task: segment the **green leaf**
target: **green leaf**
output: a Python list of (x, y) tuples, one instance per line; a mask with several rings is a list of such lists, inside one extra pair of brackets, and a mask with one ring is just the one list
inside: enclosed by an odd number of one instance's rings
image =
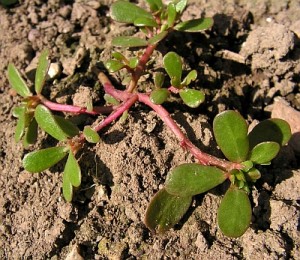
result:
[(274, 158), (275, 158), (278, 153), (280, 149), (280, 145), (278, 143), (274, 142), (264, 142), (258, 144), (250, 151), (249, 158), (254, 164), (263, 164), (268, 163)]
[(23, 113), (24, 115), (25, 110), (25, 106), (23, 105), (13, 108), (12, 113), (13, 116), (17, 118), (19, 118)]
[(242, 170), (245, 171), (249, 171), (253, 166), (253, 162), (250, 160), (246, 160), (248, 161), (245, 161), (241, 163), (244, 167)]
[(66, 140), (67, 138), (72, 137), (79, 133), (79, 131), (77, 127), (73, 124), (70, 121), (58, 116), (54, 116), (50, 111), (49, 109), (42, 105), (38, 105), (36, 108), (35, 113), (35, 117), (38, 124), (43, 130), (56, 139), (60, 141)]
[(260, 171), (253, 167), (254, 168), (252, 168), (247, 172), (245, 174), (247, 181), (255, 182), (257, 179), (261, 178), (261, 174)]
[(186, 77), (184, 79), (181, 84), (185, 86), (188, 86), (191, 82), (196, 80), (197, 76), (197, 71), (195, 70), (191, 70), (193, 71), (190, 71)]
[(15, 140), (16, 142), (20, 141), (23, 136), (25, 132), (25, 128), (26, 114), (26, 108), (24, 106), (20, 106), (17, 112), (18, 114), (18, 118), (17, 125), (15, 131)]
[(139, 37), (127, 36), (121, 36), (113, 38), (112, 43), (112, 45), (119, 47), (125, 47), (123, 48), (130, 47), (140, 47), (147, 46), (148, 44), (148, 43), (145, 39), (137, 38)]
[(285, 145), (290, 139), (292, 134), (291, 135), (291, 130), (289, 124), (285, 121), (281, 119), (275, 118), (271, 119), (268, 119), (261, 122), (255, 126), (249, 134), (249, 139), (250, 147), (251, 149), (259, 143), (271, 141), (272, 142), (276, 142), (281, 145)]
[(207, 191), (215, 187), (225, 181), (227, 177), (223, 171), (215, 167), (211, 166), (205, 166), (195, 163), (187, 163), (178, 166), (171, 171), (167, 176), (165, 184), (165, 188), (168, 193), (179, 196), (193, 196)]
[(176, 5), (176, 12), (178, 13), (182, 13), (186, 7), (187, 3), (187, 0), (180, 0)]
[(44, 85), (47, 74), (50, 64), (50, 62), (48, 58), (49, 52), (48, 50), (43, 50), (39, 58), (38, 64), (37, 66), (35, 78), (35, 90), (37, 94), (40, 94)]
[(24, 147), (28, 147), (30, 144), (34, 144), (36, 142), (38, 134), (38, 126), (36, 121), (33, 117), (27, 129), (24, 137), (23, 142)]
[(179, 88), (181, 86), (182, 66), (182, 62), (180, 57), (177, 53), (173, 52), (170, 52), (166, 54), (163, 59), (163, 63), (166, 71), (171, 79), (171, 84), (175, 87)]
[(64, 170), (64, 175), (68, 176), (68, 178), (73, 187), (79, 187), (81, 183), (81, 170), (79, 165), (72, 151), (70, 151), (68, 157)]
[(162, 40), (167, 36), (168, 32), (167, 31), (163, 31), (158, 34), (154, 36), (148, 40), (148, 44), (154, 45), (155, 44), (156, 44)]
[(186, 88), (185, 89), (181, 89), (179, 92), (179, 94), (184, 103), (188, 106), (192, 108), (197, 108), (205, 99), (205, 95), (202, 91)]
[(168, 13), (167, 21), (168, 27), (173, 27), (175, 21), (177, 16), (176, 8), (174, 4), (175, 3), (169, 3), (168, 7), (167, 8), (167, 15)]
[(146, 18), (151, 19), (155, 21), (151, 14), (145, 10), (132, 3), (125, 1), (117, 1), (111, 5), (110, 11), (110, 15), (112, 19), (118, 22), (127, 23), (134, 23), (135, 20), (139, 18)]
[(187, 32), (199, 32), (207, 29), (213, 26), (213, 19), (211, 18), (198, 18), (200, 19), (196, 19), (182, 22), (177, 24), (174, 28), (175, 30)]
[(109, 60), (103, 64), (105, 65), (105, 66), (107, 70), (111, 73), (115, 72), (121, 69), (125, 66), (122, 61), (116, 60)]
[(63, 174), (63, 185), (62, 183), (63, 195), (64, 197), (67, 202), (71, 202), (72, 201), (73, 193), (73, 187), (69, 179), (69, 175), (65, 172)]
[(165, 74), (161, 72), (156, 72), (154, 75), (154, 84), (156, 88), (161, 88), (163, 85), (165, 77)]
[(149, 5), (152, 12), (155, 12), (163, 8), (163, 4), (161, 0), (146, 0), (146, 1)]
[(112, 56), (119, 61), (127, 61), (126, 57), (122, 54), (119, 52), (116, 52), (112, 53)]
[(85, 126), (83, 132), (84, 135), (87, 141), (91, 143), (96, 143), (100, 141), (100, 137), (98, 133), (93, 129), (89, 126)]
[(140, 60), (136, 57), (134, 57), (130, 59), (129, 62), (129, 67), (133, 69), (138, 65), (139, 61)]
[(40, 172), (45, 170), (49, 168), (57, 163), (65, 157), (68, 151), (69, 150), (65, 148), (67, 147), (63, 147), (59, 146), (61, 147), (53, 147), (40, 150), (31, 152), (25, 155), (23, 159), (23, 166), (27, 171), (32, 172)]
[(151, 92), (150, 99), (152, 103), (159, 105), (165, 102), (167, 99), (169, 95), (169, 93), (168, 89), (162, 88), (158, 89), (157, 89)]
[(134, 19), (134, 24), (135, 26), (144, 27), (157, 27), (158, 25), (155, 20), (151, 17), (152, 18), (144, 17), (140, 17), (135, 20)]
[(186, 212), (190, 206), (192, 200), (191, 196), (180, 197), (169, 194), (165, 189), (161, 189), (161, 190), (157, 192), (153, 198), (148, 206), (146, 213), (145, 222), (146, 226), (152, 231), (156, 231), (160, 233), (163, 233), (173, 227), (182, 217)]
[(248, 228), (250, 224), (252, 211), (250, 201), (246, 192), (242, 190), (235, 188), (230, 188), (226, 193), (224, 197), (221, 202), (220, 206), (218, 210), (218, 214), (217, 218), (218, 220), (218, 224), (223, 234), (229, 237), (239, 237), (245, 233)]
[(54, 115), (54, 118), (56, 122), (61, 129), (68, 138), (74, 137), (75, 136), (79, 134), (79, 130), (77, 126), (73, 124), (70, 120), (63, 118), (64, 117)]
[(231, 161), (236, 162), (242, 162), (246, 160), (248, 155), (249, 149), (249, 141), (247, 135), (247, 123), (239, 113), (231, 110), (229, 110), (221, 113), (216, 116), (213, 122), (213, 129), (216, 141), (224, 155)]
[(31, 96), (31, 93), (28, 87), (25, 82), (21, 76), (19, 72), (14, 65), (10, 63), (8, 66), (8, 78), (9, 82), (12, 87), (17, 93), (23, 97), (26, 97)]
[(108, 94), (104, 94), (104, 99), (106, 102), (106, 103), (114, 105), (119, 105), (120, 103), (119, 101), (110, 95)]

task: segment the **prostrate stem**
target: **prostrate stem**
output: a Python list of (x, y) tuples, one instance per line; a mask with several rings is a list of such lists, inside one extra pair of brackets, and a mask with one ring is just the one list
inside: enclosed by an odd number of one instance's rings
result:
[(125, 111), (127, 110), (137, 101), (141, 102), (152, 108), (160, 117), (163, 121), (170, 129), (174, 133), (176, 137), (179, 141), (182, 147), (188, 149), (191, 154), (198, 160), (200, 164), (216, 166), (226, 171), (230, 171), (234, 169), (241, 169), (243, 168), (242, 164), (226, 161), (203, 152), (193, 144), (181, 130), (164, 107), (163, 106), (152, 103), (148, 95), (141, 93), (132, 94), (125, 91), (116, 90), (104, 73), (100, 72), (98, 76), (99, 80), (103, 84), (105, 92), (110, 95), (117, 99), (122, 100), (124, 103), (119, 107), (108, 117), (100, 123), (100, 125), (93, 129), (98, 131), (121, 115)]

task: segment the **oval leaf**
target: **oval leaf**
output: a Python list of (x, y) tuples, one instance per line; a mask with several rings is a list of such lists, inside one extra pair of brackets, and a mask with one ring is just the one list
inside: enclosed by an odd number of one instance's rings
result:
[(23, 159), (23, 166), (27, 171), (32, 172), (40, 172), (45, 170), (49, 168), (57, 163), (65, 157), (68, 151), (65, 147), (50, 147), (52, 148), (48, 148), (36, 151), (31, 152), (25, 155)]
[(23, 97), (26, 97), (31, 96), (31, 93), (27, 85), (21, 76), (19, 72), (14, 65), (10, 63), (8, 66), (8, 78), (9, 82), (12, 87), (17, 93)]
[(67, 202), (71, 202), (72, 201), (73, 193), (73, 187), (69, 179), (68, 173), (67, 175), (64, 171), (63, 176), (63, 182), (62, 186), (63, 194), (64, 197)]
[(162, 88), (161, 89), (157, 89), (151, 92), (150, 99), (152, 103), (159, 105), (165, 102), (167, 99), (169, 95), (169, 93), (168, 89)]
[(261, 122), (255, 126), (249, 134), (249, 138), (250, 148), (252, 148), (258, 144), (262, 142), (265, 142), (270, 141), (275, 142), (281, 145), (285, 145), (289, 140), (291, 137), (291, 130), (289, 125), (286, 121), (281, 119), (274, 118), (272, 119), (268, 119)]
[(164, 56), (163, 61), (164, 67), (166, 71), (171, 79), (171, 84), (175, 87), (179, 88), (181, 86), (182, 66), (182, 62), (180, 56), (174, 52), (169, 52)]
[(190, 71), (183, 81), (182, 84), (182, 85), (187, 86), (193, 81), (195, 81), (197, 77), (197, 71), (195, 70), (191, 70), (193, 71)]
[(221, 113), (216, 116), (213, 122), (213, 129), (214, 133), (217, 143), (224, 154), (230, 161), (237, 162), (242, 162), (246, 160), (248, 155), (249, 147), (249, 141), (247, 135), (247, 123), (239, 113), (231, 110), (229, 110)]
[(199, 106), (205, 99), (205, 95), (202, 91), (186, 88), (179, 91), (179, 94), (184, 103), (188, 106), (192, 108), (195, 108)]
[(196, 19), (182, 22), (177, 24), (174, 28), (175, 30), (189, 32), (199, 32), (207, 29), (212, 27), (213, 23), (213, 19), (211, 18), (199, 18), (201, 19)]
[(161, 88), (163, 85), (165, 77), (165, 74), (161, 72), (156, 72), (154, 75), (154, 84), (156, 88)]
[(176, 12), (178, 13), (182, 13), (186, 7), (187, 3), (187, 0), (180, 0), (176, 5)]
[(205, 166), (195, 163), (189, 163), (187, 164), (183, 164), (175, 168), (168, 174), (165, 185), (165, 188), (168, 193), (179, 196), (193, 196), (207, 191), (215, 187), (220, 184), (226, 180), (226, 176), (223, 171), (215, 167), (211, 166)]
[(68, 176), (68, 178), (73, 187), (79, 187), (81, 183), (81, 170), (79, 165), (72, 151), (70, 151), (68, 157), (64, 170), (64, 175)]
[(145, 225), (153, 232), (158, 231), (156, 232), (162, 233), (168, 230), (174, 226), (183, 216), (186, 212), (190, 206), (193, 197), (189, 196), (181, 197), (169, 194), (165, 189), (161, 189), (163, 190), (158, 191), (152, 199), (147, 209), (145, 219)]
[(38, 134), (38, 126), (36, 121), (35, 118), (33, 118), (30, 123), (27, 129), (24, 137), (23, 142), (24, 147), (28, 147), (30, 144), (34, 144), (36, 142)]
[(67, 138), (72, 137), (79, 133), (79, 131), (77, 127), (69, 121), (61, 117), (55, 116), (51, 113), (49, 109), (42, 105), (38, 105), (36, 108), (35, 113), (35, 117), (38, 124), (43, 130), (56, 139), (60, 141), (66, 140)]
[(242, 190), (235, 188), (230, 188), (226, 193), (219, 206), (217, 220), (218, 218), (218, 224), (220, 228), (224, 235), (231, 237), (239, 237), (245, 233), (248, 228), (250, 224), (252, 211), (250, 201), (246, 192)]
[(48, 50), (43, 50), (39, 58), (38, 64), (37, 66), (35, 78), (35, 90), (37, 94), (40, 94), (44, 85), (47, 74), (50, 64), (50, 62), (48, 58), (49, 52)]
[(145, 39), (137, 38), (139, 37), (125, 36), (121, 36), (113, 38), (112, 43), (112, 45), (119, 47), (125, 47), (123, 48), (130, 47), (140, 47), (147, 46), (148, 44), (148, 43)]
[(135, 21), (134, 19), (134, 24), (135, 26), (146, 27), (144, 26), (151, 27), (156, 27), (158, 26), (155, 20), (151, 17), (152, 18), (144, 17), (138, 17)]
[(91, 143), (96, 143), (100, 141), (100, 137), (98, 133), (93, 129), (89, 126), (85, 126), (83, 132), (84, 135), (87, 141)]
[(118, 60), (107, 60), (109, 61), (105, 62), (105, 64), (104, 64), (107, 70), (111, 73), (115, 72), (121, 69), (126, 65), (122, 64), (124, 63)]
[(265, 142), (257, 144), (250, 152), (249, 159), (250, 160), (255, 164), (264, 164), (268, 163), (274, 158), (275, 158), (278, 153), (280, 149), (280, 145), (278, 143), (274, 142)]
[(146, 18), (154, 20), (154, 19), (150, 13), (134, 4), (126, 1), (117, 1), (111, 5), (110, 11), (110, 15), (112, 19), (118, 22), (127, 23), (134, 23), (135, 20), (139, 18)]
[(177, 14), (176, 12), (176, 8), (174, 4), (175, 3), (169, 3), (167, 9), (167, 15), (168, 13), (167, 21), (168, 27), (173, 27), (174, 23), (176, 19)]

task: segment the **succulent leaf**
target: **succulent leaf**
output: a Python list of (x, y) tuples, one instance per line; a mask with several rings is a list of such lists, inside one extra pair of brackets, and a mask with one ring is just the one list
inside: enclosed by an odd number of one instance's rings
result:
[(175, 87), (179, 88), (181, 86), (182, 66), (182, 62), (180, 57), (177, 53), (173, 52), (170, 52), (166, 54), (163, 59), (163, 63), (166, 71), (171, 79), (171, 84)]
[(85, 126), (83, 132), (84, 135), (87, 141), (91, 143), (96, 143), (100, 141), (100, 137), (98, 133), (93, 129), (89, 126)]
[(182, 197), (169, 194), (165, 189), (160, 189), (151, 200), (146, 212), (145, 223), (148, 228), (153, 232), (157, 231), (159, 233), (163, 233), (173, 227), (183, 216), (186, 212), (190, 206), (192, 200), (192, 196), (186, 196)]
[(132, 3), (125, 1), (116, 1), (111, 5), (110, 10), (110, 15), (112, 19), (118, 22), (127, 23), (131, 23), (133, 24), (136, 19), (141, 18), (146, 18), (151, 19), (155, 21), (151, 14), (145, 10)]
[(169, 95), (169, 93), (168, 89), (162, 88), (158, 88), (160, 89), (157, 89), (151, 92), (150, 99), (152, 103), (159, 105), (165, 102), (167, 99)]
[(134, 24), (135, 26), (144, 27), (157, 27), (158, 25), (155, 20), (151, 17), (152, 18), (144, 17), (140, 17), (135, 20), (134, 19)]
[(72, 137), (79, 133), (79, 129), (72, 123), (68, 120), (58, 116), (54, 116), (50, 111), (49, 109), (42, 105), (38, 105), (36, 108), (35, 113), (35, 117), (38, 124), (43, 130), (56, 139), (60, 141), (66, 140), (67, 138)]
[(252, 211), (250, 201), (246, 192), (243, 190), (238, 189), (232, 186), (226, 193), (222, 200), (218, 210), (218, 215), (217, 217), (219, 226), (224, 235), (231, 237), (239, 237), (245, 233), (248, 228), (250, 224)]
[(40, 94), (44, 85), (45, 81), (48, 71), (50, 64), (50, 62), (48, 58), (49, 52), (48, 50), (44, 50), (41, 54), (39, 58), (39, 59), (36, 71), (35, 80), (35, 90), (37, 94)]
[(250, 151), (249, 158), (254, 164), (264, 164), (268, 163), (273, 159), (275, 158), (278, 153), (280, 149), (280, 145), (278, 143), (274, 142), (264, 142), (258, 144)]
[(49, 168), (57, 163), (65, 157), (68, 151), (65, 147), (59, 146), (61, 147), (53, 147), (40, 150), (31, 152), (25, 155), (23, 159), (23, 166), (27, 171), (32, 172), (40, 172), (45, 170)]
[(215, 167), (211, 166), (205, 166), (195, 163), (187, 163), (178, 166), (171, 171), (167, 176), (165, 186), (166, 191), (170, 194), (181, 196), (193, 196), (207, 191), (215, 187), (225, 181), (227, 177), (223, 171)]
[(179, 91), (179, 94), (184, 103), (188, 106), (192, 108), (197, 108), (205, 99), (205, 94), (201, 91), (193, 89), (188, 88), (184, 88)]
[(118, 60), (109, 60), (104, 64), (107, 70), (111, 73), (115, 72), (121, 69), (125, 66), (124, 63)]
[(17, 112), (18, 116), (17, 127), (16, 125), (15, 134), (15, 140), (16, 142), (20, 141), (23, 136), (25, 132), (26, 110), (27, 109), (23, 106), (20, 106)]
[(36, 121), (33, 117), (27, 129), (26, 130), (24, 137), (23, 142), (24, 147), (28, 147), (30, 144), (34, 144), (36, 142), (38, 134), (38, 126)]
[(157, 34), (148, 40), (148, 43), (152, 45), (156, 44), (162, 40), (167, 36), (168, 32), (167, 31), (163, 31), (161, 32), (158, 34)]
[(68, 176), (68, 178), (73, 187), (79, 187), (81, 183), (81, 170), (79, 165), (72, 151), (70, 151), (68, 157), (64, 170), (64, 175)]
[(71, 202), (72, 201), (73, 193), (73, 187), (70, 181), (68, 173), (64, 172), (63, 175), (63, 182), (62, 186), (63, 194), (64, 197), (67, 202)]
[(168, 27), (173, 27), (174, 24), (177, 16), (176, 8), (174, 3), (169, 3), (168, 7), (167, 8), (167, 12), (168, 16), (167, 21)]
[(285, 145), (289, 140), (291, 137), (291, 130), (289, 124), (285, 121), (281, 119), (275, 118), (271, 119), (268, 119), (261, 122), (255, 126), (249, 134), (249, 139), (250, 147), (251, 149), (258, 144), (264, 142), (276, 142), (281, 145)]
[(185, 86), (188, 86), (191, 82), (196, 80), (197, 76), (197, 71), (195, 70), (191, 70), (193, 71), (190, 71), (186, 77), (184, 79), (181, 84)]
[(8, 66), (8, 78), (9, 82), (12, 87), (17, 93), (23, 97), (26, 97), (31, 96), (31, 93), (27, 85), (22, 77), (19, 72), (14, 65), (10, 63)]
[(239, 113), (231, 110), (229, 110), (221, 113), (216, 116), (213, 122), (213, 129), (216, 141), (224, 155), (231, 161), (236, 162), (242, 162), (246, 160), (248, 155), (249, 147), (249, 142), (247, 134), (247, 123)]
[(175, 30), (187, 32), (199, 32), (210, 28), (213, 24), (213, 19), (211, 18), (200, 18), (198, 19), (197, 19), (186, 21), (179, 23), (175, 26), (174, 27)]
[(149, 5), (152, 12), (156, 12), (161, 9), (162, 9), (163, 5), (162, 0), (146, 0), (146, 1)]

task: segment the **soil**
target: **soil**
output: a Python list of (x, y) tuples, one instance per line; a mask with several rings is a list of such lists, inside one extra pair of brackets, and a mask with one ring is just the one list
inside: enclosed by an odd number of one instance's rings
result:
[[(103, 103), (103, 92), (93, 72), (93, 66), (104, 70), (103, 63), (111, 54), (110, 40), (117, 35), (132, 35), (136, 33), (136, 28), (112, 22), (107, 14), (112, 0), (48, 0), (23, 0), (9, 8), (0, 7), (0, 161), (0, 259), (300, 259), (299, 211), (300, 187), (299, 151), (296, 143), (285, 146), (272, 164), (261, 168), (262, 177), (255, 185), (250, 195), (253, 208), (252, 225), (242, 237), (235, 239), (224, 237), (216, 225), (216, 213), (224, 189), (222, 185), (207, 193), (194, 197), (190, 210), (175, 228), (163, 235), (152, 234), (143, 223), (146, 208), (150, 199), (163, 185), (167, 172), (175, 166), (185, 162), (194, 162), (192, 156), (182, 149), (174, 136), (155, 114), (146, 107), (138, 105), (133, 108), (124, 122), (117, 122), (100, 133), (102, 141), (95, 145), (86, 144), (79, 157), (83, 175), (82, 183), (71, 204), (64, 201), (61, 192), (63, 162), (40, 174), (30, 174), (23, 169), (21, 159), (30, 150), (54, 146), (56, 141), (42, 133), (37, 144), (27, 150), (14, 140), (15, 119), (12, 115), (12, 108), (22, 100), (11, 90), (6, 77), (7, 64), (12, 61), (30, 81), (36, 65), (36, 57), (47, 47), (51, 53), (51, 60), (59, 68), (56, 78), (46, 84), (45, 95), (55, 102), (83, 105), (90, 100), (97, 104)], [(174, 49), (183, 57), (186, 68), (196, 68), (199, 76), (194, 86), (205, 90), (206, 102), (197, 109), (189, 109), (173, 100), (166, 105), (172, 116), (196, 145), (204, 151), (222, 157), (213, 139), (211, 128), (212, 118), (218, 113), (227, 109), (237, 109), (247, 120), (249, 124), (271, 117), (279, 96), (289, 108), (288, 113), (279, 108), (288, 120), (299, 120), (300, 98), (299, 74), (300, 70), (300, 22), (299, 18), (300, 2), (296, 0), (250, 0), (220, 1), (194, 0), (190, 1), (182, 19), (188, 19), (209, 16), (214, 18), (214, 28), (202, 33), (192, 34), (173, 33), (159, 47), (151, 63), (150, 70), (142, 79), (141, 86), (147, 88), (151, 82), (151, 70), (159, 69), (161, 55)], [(88, 116), (78, 116), (72, 119), (80, 126), (91, 123), (96, 119)], [(110, 77), (115, 82), (121, 82), (123, 75), (119, 73)], [(299, 124), (293, 128), (294, 136), (299, 136)]]

